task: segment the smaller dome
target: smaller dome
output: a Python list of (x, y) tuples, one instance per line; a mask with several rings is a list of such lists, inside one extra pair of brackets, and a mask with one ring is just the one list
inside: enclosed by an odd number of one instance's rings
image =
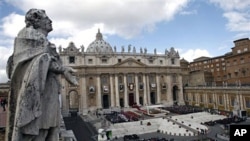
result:
[(90, 44), (87, 49), (86, 52), (89, 53), (113, 53), (113, 50), (109, 43), (108, 43), (105, 41), (103, 39), (102, 32), (101, 34), (99, 29), (98, 28), (98, 33), (96, 35), (96, 40), (91, 43)]

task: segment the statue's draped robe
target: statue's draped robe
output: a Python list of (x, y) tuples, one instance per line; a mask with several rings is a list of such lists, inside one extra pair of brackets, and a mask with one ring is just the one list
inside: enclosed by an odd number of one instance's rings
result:
[(10, 106), (10, 110), (8, 121), (10, 125), (7, 130), (9, 130), (8, 141), (21, 141), (25, 135), (38, 135), (41, 129), (49, 129), (52, 127), (58, 127), (59, 125), (60, 114), (59, 107), (59, 97), (58, 99), (59, 89), (60, 85), (57, 79), (57, 74), (61, 72), (61, 63), (54, 48), (49, 47), (49, 43), (44, 35), (40, 33), (36, 30), (32, 28), (25, 28), (21, 30), (15, 40), (14, 51), (12, 58), (12, 63), (8, 64), (8, 69), (11, 79)]

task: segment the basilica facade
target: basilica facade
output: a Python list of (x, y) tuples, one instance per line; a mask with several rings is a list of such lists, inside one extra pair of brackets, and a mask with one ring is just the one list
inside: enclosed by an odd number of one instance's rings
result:
[(72, 67), (76, 70), (75, 74), (78, 78), (79, 86), (74, 86), (70, 84), (62, 77), (60, 80), (62, 85), (61, 94), (62, 110), (63, 114), (67, 114), (72, 111), (76, 111), (81, 114), (85, 114), (90, 110), (101, 108), (130, 107), (136, 104), (139, 105), (151, 105), (158, 104), (171, 105), (175, 103), (184, 104), (183, 95), (182, 77), (181, 72), (179, 54), (174, 48), (166, 49), (164, 54), (158, 54), (155, 48), (153, 53), (148, 53), (146, 48), (136, 51), (136, 48), (129, 45), (125, 48), (123, 45), (120, 52), (117, 51), (116, 46), (112, 47), (103, 38), (102, 34), (99, 29), (96, 38), (86, 49), (82, 46), (78, 49), (72, 41), (66, 48), (59, 47), (60, 56), (64, 65)]

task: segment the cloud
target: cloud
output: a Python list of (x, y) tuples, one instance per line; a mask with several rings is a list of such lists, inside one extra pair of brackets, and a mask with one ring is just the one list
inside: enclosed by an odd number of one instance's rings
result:
[(12, 48), (8, 48), (0, 46), (0, 55), (1, 53), (0, 62), (1, 62), (0, 65), (0, 83), (5, 82), (9, 81), (8, 80), (6, 73), (6, 67), (7, 61), (10, 55), (12, 54), (13, 50)]
[(210, 0), (210, 2), (215, 4), (222, 8), (223, 10), (227, 11), (240, 10), (244, 10), (248, 8), (249, 8), (250, 4), (250, 1), (248, 0)]
[(205, 56), (206, 57), (211, 57), (211, 56), (207, 50), (205, 49), (189, 49), (186, 51), (180, 50), (179, 49), (181, 58), (183, 58), (188, 61), (191, 62), (193, 62), (193, 59), (195, 59), (199, 57)]
[[(56, 46), (62, 45), (62, 47), (66, 47), (70, 41), (73, 41), (77, 47), (84, 44), (85, 48), (93, 41), (98, 28), (100, 28), (103, 35), (117, 35), (123, 38), (128, 39), (138, 36), (143, 32), (150, 32), (154, 30), (157, 23), (165, 21), (169, 21), (173, 19), (175, 15), (185, 9), (190, 0), (147, 0), (143, 1), (139, 0), (76, 0), (72, 1), (64, 0), (21, 0), (5, 0), (6, 3), (10, 4), (25, 13), (31, 8), (44, 9), (53, 22), (53, 30), (49, 35), (50, 41), (56, 44)], [(21, 29), (25, 26), (24, 21), (24, 15), (15, 13), (14, 12), (1, 19), (0, 26), (0, 56), (6, 55), (6, 56), (10, 56), (13, 45), (14, 38)], [(0, 82), (7, 80), (5, 73), (5, 66), (8, 57), (5, 57), (0, 59)]]
[(25, 26), (24, 20), (24, 16), (22, 15), (20, 15), (15, 13), (11, 13), (11, 14), (5, 17), (1, 20), (1, 26), (0, 24), (1, 33), (3, 36), (12, 37), (12, 38), (15, 37), (20, 30), (21, 29)]
[(227, 12), (222, 15), (227, 18), (229, 22), (227, 25), (227, 28), (231, 31), (236, 31), (243, 32), (250, 31), (250, 13), (233, 12)]
[[(186, 6), (189, 0), (156, 0), (158, 1), (150, 0), (144, 0), (143, 2), (140, 0), (104, 0), (75, 0), (70, 2), (66, 0), (35, 0), (13, 0), (9, 2), (19, 8), (25, 12), (31, 7), (35, 7), (45, 9), (48, 15), (51, 17), (52, 21), (56, 21), (70, 28), (64, 30), (67, 35), (71, 35), (74, 31), (74, 29), (83, 30), (87, 28), (91, 28), (95, 24), (102, 23), (107, 31), (111, 34), (115, 34), (125, 38), (131, 38), (140, 34), (142, 30), (151, 31), (154, 27), (156, 23), (163, 21), (169, 21), (179, 12)], [(57, 27), (55, 27), (56, 32), (57, 31)]]
[(181, 10), (180, 15), (190, 15), (197, 14), (197, 10), (192, 10), (190, 11), (182, 11)]
[(218, 6), (222, 9), (224, 10), (223, 17), (225, 17), (228, 21), (227, 25), (226, 25), (228, 30), (230, 31), (239, 32), (249, 32), (250, 30), (250, 10), (249, 12), (250, 5), (250, 1), (248, 0), (210, 0), (210, 2)]

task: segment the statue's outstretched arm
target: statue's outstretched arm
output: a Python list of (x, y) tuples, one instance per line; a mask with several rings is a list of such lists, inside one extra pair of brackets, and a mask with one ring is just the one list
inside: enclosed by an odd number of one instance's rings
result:
[(52, 59), (52, 62), (51, 62), (49, 70), (55, 73), (64, 75), (66, 80), (70, 83), (74, 85), (78, 85), (78, 83), (76, 78), (77, 77), (72, 74), (76, 72), (76, 71), (70, 67), (65, 67), (63, 66), (58, 62)]

